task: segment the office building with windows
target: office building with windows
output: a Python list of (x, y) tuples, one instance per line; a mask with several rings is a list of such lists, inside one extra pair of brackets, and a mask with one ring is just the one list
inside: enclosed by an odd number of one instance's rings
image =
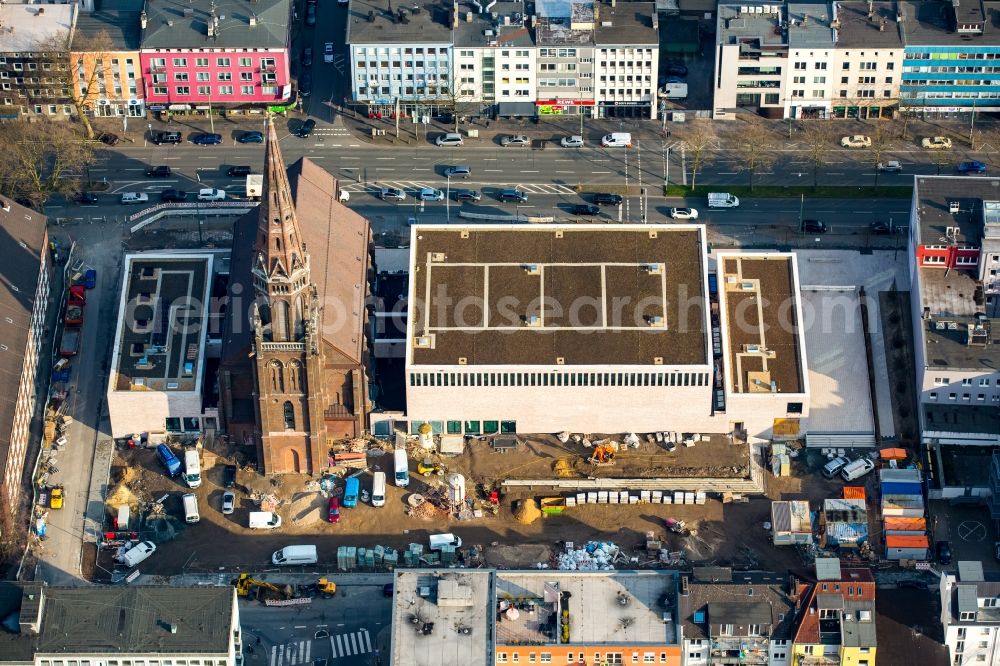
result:
[(71, 38), (79, 10), (77, 4), (36, 4), (4, 3), (0, 5), (0, 114), (7, 118), (43, 116), (53, 119), (68, 119), (73, 112), (67, 75)]
[(76, 89), (72, 94), (82, 101), (87, 112), (98, 117), (144, 117), (146, 113), (142, 72), (139, 59), (140, 12), (136, 2), (129, 0), (104, 0), (97, 11), (83, 11), (78, 16), (71, 46), (70, 64)]

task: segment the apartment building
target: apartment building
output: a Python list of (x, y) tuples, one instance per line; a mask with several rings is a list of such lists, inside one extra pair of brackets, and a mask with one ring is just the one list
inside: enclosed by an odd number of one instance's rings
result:
[(982, 563), (977, 561), (959, 561), (957, 574), (944, 572), (940, 582), (941, 618), (946, 646), (953, 666), (974, 666), (1000, 663), (1000, 581), (995, 576), (985, 577)]
[(44, 116), (55, 119), (67, 119), (72, 113), (68, 71), (70, 46), (78, 12), (78, 4), (24, 4), (2, 3), (0, 7), (0, 116), (6, 119), (29, 116)]
[(790, 666), (792, 657), (791, 632), (795, 618), (795, 602), (788, 587), (789, 579), (778, 574), (766, 572), (736, 572), (724, 567), (703, 567), (694, 569), (691, 577), (682, 576), (679, 583), (678, 606), (682, 645), (682, 663), (686, 666), (730, 665)]
[(875, 666), (877, 649), (875, 601), (875, 581), (869, 569), (841, 568), (840, 561), (834, 558), (816, 558), (816, 582), (810, 584), (798, 583), (799, 609), (793, 634), (793, 659), (796, 666)]
[(739, 108), (753, 109), (768, 118), (866, 118), (883, 116), (897, 105), (903, 57), (902, 34), (892, 2), (837, 2), (731, 3), (719, 4), (717, 29), (714, 118), (731, 118)]
[(5, 618), (4, 629), (0, 631), (0, 666), (74, 666), (90, 664), (121, 666), (140, 663), (149, 666), (236, 666), (242, 663), (243, 646), (236, 593), (232, 587), (53, 587), (43, 583), (0, 583), (0, 617)]
[(47, 333), (46, 319), (52, 270), (51, 266), (45, 216), (2, 197), (0, 201), (0, 223), (4, 236), (2, 252), (4, 260), (0, 275), (7, 287), (0, 292), (0, 301), (8, 325), (0, 329), (0, 366), (6, 379), (4, 397), (0, 402), (0, 491), (5, 508), (12, 513), (20, 513), (23, 482), (32, 424), (41, 388), (36, 384), (39, 357), (50, 352), (46, 347)]
[(1000, 3), (982, 0), (972, 0), (950, 3), (927, 2), (920, 0), (898, 0), (898, 7), (904, 38), (905, 57), (900, 92), (900, 108), (925, 114), (987, 111), (994, 112), (1000, 110), (1000, 31), (997, 26), (1000, 19)]
[(1000, 275), (1000, 205), (991, 182), (969, 177), (920, 177), (916, 179), (912, 204), (909, 245), (912, 259), (911, 286), (915, 352), (916, 379), (922, 436), (933, 455), (939, 455), (939, 444), (986, 445), (1000, 443), (1000, 320), (998, 282)]
[(523, 3), (469, 0), (454, 3), (446, 10), (427, 11), (419, 6), (398, 8), (391, 13), (383, 6), (366, 0), (351, 0), (347, 38), (352, 70), (352, 100), (364, 106), (371, 116), (388, 117), (398, 112), (404, 117), (456, 110), (461, 116), (520, 117), (567, 115), (590, 117), (655, 118), (659, 31), (654, 3), (629, 3), (623, 6), (591, 0), (538, 0), (531, 15)]
[(74, 96), (83, 101), (86, 111), (98, 117), (144, 117), (146, 113), (142, 72), (139, 55), (141, 3), (130, 0), (104, 0), (97, 11), (83, 11), (78, 15), (69, 60), (74, 79)]
[(162, 112), (208, 114), (214, 109), (228, 114), (259, 113), (268, 107), (280, 106), (293, 101), (289, 65), (291, 0), (262, 0), (248, 5), (241, 0), (169, 0), (147, 1), (140, 16), (140, 57), (144, 96), (149, 109)]
[[(382, 3), (371, 0), (351, 0), (348, 9), (346, 43), (350, 56), (352, 101), (364, 105), (370, 115), (388, 117), (396, 113), (409, 116), (453, 110), (457, 92), (453, 80), (453, 55), (455, 28), (458, 22), (457, 5), (449, 11), (434, 7), (427, 10), (417, 5), (410, 7), (401, 5), (391, 11)], [(462, 101), (471, 100), (467, 95)]]

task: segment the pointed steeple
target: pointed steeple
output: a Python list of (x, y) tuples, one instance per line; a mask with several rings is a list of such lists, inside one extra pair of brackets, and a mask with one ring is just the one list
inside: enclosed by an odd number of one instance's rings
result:
[(259, 253), (261, 266), (268, 278), (287, 278), (297, 271), (307, 267), (303, 239), (295, 212), (293, 199), (274, 124), (269, 116), (267, 124), (265, 161), (263, 179), (262, 199), (259, 211), (256, 249)]

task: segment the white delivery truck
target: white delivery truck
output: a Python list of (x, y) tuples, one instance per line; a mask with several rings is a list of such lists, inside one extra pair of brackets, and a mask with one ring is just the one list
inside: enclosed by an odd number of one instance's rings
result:
[(374, 473), (373, 477), (372, 496), (372, 507), (381, 507), (385, 505), (386, 485), (386, 476), (385, 472), (380, 471)]
[(668, 82), (659, 89), (658, 96), (665, 99), (685, 99), (688, 95), (688, 84), (683, 82)]
[(249, 518), (248, 527), (251, 529), (273, 529), (280, 528), (282, 523), (281, 517), (276, 513), (268, 511), (255, 511), (249, 513)]
[(198, 488), (201, 484), (202, 480), (201, 475), (199, 454), (196, 448), (187, 448), (184, 453), (185, 474), (184, 477), (188, 486), (193, 489)]
[(284, 548), (273, 553), (272, 558), (272, 563), (277, 566), (308, 565), (316, 564), (318, 561), (317, 549), (315, 545), (291, 545)]
[(708, 193), (708, 206), (711, 208), (734, 208), (739, 206), (739, 199), (734, 195), (727, 193)]
[(408, 464), (408, 459), (406, 449), (395, 449), (394, 454), (394, 472), (395, 484), (399, 487), (406, 487), (409, 481)]

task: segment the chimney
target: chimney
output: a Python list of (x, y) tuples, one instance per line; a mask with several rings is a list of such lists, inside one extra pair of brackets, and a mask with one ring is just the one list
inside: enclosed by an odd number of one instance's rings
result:
[(40, 7), (37, 11), (36, 16), (39, 16), (44, 15), (44, 7)]
[(689, 581), (688, 576), (682, 576), (680, 582), (680, 594), (683, 596), (689, 596)]
[(658, 31), (658, 12), (654, 9), (652, 15), (652, 28), (654, 31)]
[(140, 14), (140, 21), (141, 27), (144, 31), (145, 30), (147, 26), (147, 15), (144, 10)]

